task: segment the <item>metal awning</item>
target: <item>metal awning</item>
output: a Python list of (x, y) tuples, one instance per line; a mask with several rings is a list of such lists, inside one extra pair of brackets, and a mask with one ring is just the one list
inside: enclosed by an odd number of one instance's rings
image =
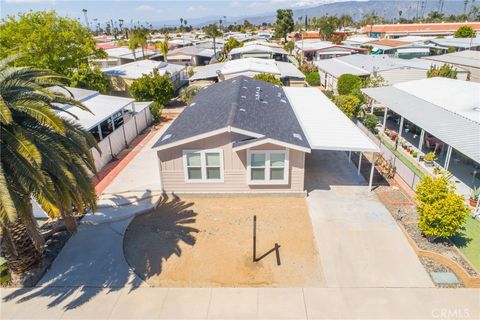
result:
[(372, 141), (349, 119), (317, 88), (284, 87), (284, 90), (312, 149), (323, 150), (351, 151), (370, 152), (379, 152), (378, 146)]

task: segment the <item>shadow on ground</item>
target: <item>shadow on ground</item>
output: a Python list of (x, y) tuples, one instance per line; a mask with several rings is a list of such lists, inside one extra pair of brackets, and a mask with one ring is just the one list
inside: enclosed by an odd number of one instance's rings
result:
[[(91, 222), (80, 224), (78, 233), (72, 236), (55, 260), (51, 267), (39, 282), (36, 288), (21, 288), (3, 298), (3, 302), (14, 301), (20, 303), (41, 297), (52, 298), (47, 305), (50, 308), (61, 305), (65, 310), (74, 309), (88, 302), (101, 292), (110, 292), (117, 291), (125, 287), (132, 291), (144, 284), (142, 280), (134, 274), (126, 262), (123, 252), (123, 239), (125, 231), (132, 218), (125, 218), (120, 220), (106, 223)], [(133, 204), (123, 207), (123, 212), (127, 210), (136, 211), (142, 210), (144, 203), (133, 200)], [(131, 197), (127, 200), (117, 195), (114, 202), (124, 204), (128, 201), (132, 202)], [(143, 195), (139, 196), (137, 200), (146, 199), (151, 196), (151, 191), (147, 190)], [(109, 208), (112, 212), (116, 213), (122, 208)]]
[(190, 246), (194, 245), (196, 241), (195, 235), (199, 230), (190, 226), (196, 222), (197, 213), (189, 209), (194, 203), (182, 201), (179, 197), (174, 196), (173, 198), (163, 197), (155, 210), (151, 212), (135, 217), (126, 230), (124, 240), (124, 249), (125, 257), (128, 263), (138, 276), (145, 280), (153, 276), (159, 275), (162, 271), (162, 264), (174, 255), (179, 256), (183, 253), (180, 246), (182, 242)]

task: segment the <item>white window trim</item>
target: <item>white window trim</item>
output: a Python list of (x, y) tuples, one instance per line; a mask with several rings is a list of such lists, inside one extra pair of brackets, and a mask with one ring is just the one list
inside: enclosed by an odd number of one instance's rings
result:
[[(183, 150), (183, 160), (184, 178), (186, 183), (224, 183), (224, 164), (223, 149), (203, 149), (201, 150)], [(205, 156), (206, 153), (220, 153), (220, 179), (207, 179), (207, 168)], [(200, 153), (201, 165), (201, 169), (202, 179), (189, 179), (188, 175), (187, 158), (187, 153)]]
[[(247, 149), (247, 183), (250, 185), (285, 185), (289, 183), (289, 149), (275, 150), (255, 150)], [(284, 180), (270, 180), (270, 168), (271, 170), (270, 161), (270, 155), (276, 153), (280, 153), (285, 155), (284, 170)], [(251, 154), (266, 154), (265, 165), (265, 180), (251, 180)]]

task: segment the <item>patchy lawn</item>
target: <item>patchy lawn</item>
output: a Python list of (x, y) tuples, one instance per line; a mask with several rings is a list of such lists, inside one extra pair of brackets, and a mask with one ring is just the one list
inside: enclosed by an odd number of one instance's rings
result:
[(480, 223), (474, 219), (468, 216), (467, 221), (463, 227), (457, 235), (451, 239), (455, 244), (469, 260), (475, 267), (480, 272)]
[[(304, 198), (274, 197), (252, 197), (216, 198), (204, 198), (166, 199), (152, 212), (136, 217), (128, 227), (124, 240), (124, 250), (127, 261), (140, 276), (151, 286), (199, 287), (222, 286), (271, 286), (275, 287), (302, 286), (324, 286), (323, 273), (312, 231), (312, 227)], [(253, 215), (257, 215), (257, 259), (269, 251), (270, 253), (257, 262), (253, 262)], [(277, 257), (274, 248), (276, 242), (279, 246), (280, 267), (277, 264)]]

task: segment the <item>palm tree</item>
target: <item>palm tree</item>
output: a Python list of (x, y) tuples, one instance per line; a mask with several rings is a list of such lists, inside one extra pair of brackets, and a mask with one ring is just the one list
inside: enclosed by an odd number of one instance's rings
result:
[(136, 37), (134, 33), (130, 38), (128, 44), (129, 49), (131, 50), (135, 61), (137, 60), (136, 54), (136, 50), (139, 46), (139, 42), (137, 37)]
[(94, 137), (79, 125), (59, 114), (64, 112), (73, 116), (69, 111), (64, 111), (58, 106), (66, 104), (89, 111), (86, 107), (72, 98), (47, 88), (53, 86), (63, 88), (62, 83), (65, 79), (47, 70), (40, 70), (27, 67), (10, 67), (17, 57), (0, 60), (0, 183), (0, 227), (3, 240), (1, 246), (1, 250), (14, 279), (32, 268), (41, 261), (44, 247), (44, 239), (38, 229), (33, 216), (31, 201), (34, 197), (49, 216), (62, 219), (65, 226), (71, 232), (77, 231), (73, 208), (83, 213), (88, 208), (96, 209), (96, 197), (94, 188), (89, 177), (89, 172), (96, 173), (93, 157), (90, 150), (93, 146), (98, 148)]
[(160, 52), (164, 57), (164, 61), (167, 62), (167, 58), (169, 50), (169, 47), (168, 36), (166, 33), (165, 36), (164, 41), (161, 42), (157, 44), (158, 49), (159, 47)]
[(222, 35), (221, 31), (219, 30), (217, 25), (215, 24), (210, 24), (205, 28), (205, 32), (207, 36), (212, 38), (213, 42), (214, 52), (215, 57), (216, 55), (216, 37), (218, 37)]

